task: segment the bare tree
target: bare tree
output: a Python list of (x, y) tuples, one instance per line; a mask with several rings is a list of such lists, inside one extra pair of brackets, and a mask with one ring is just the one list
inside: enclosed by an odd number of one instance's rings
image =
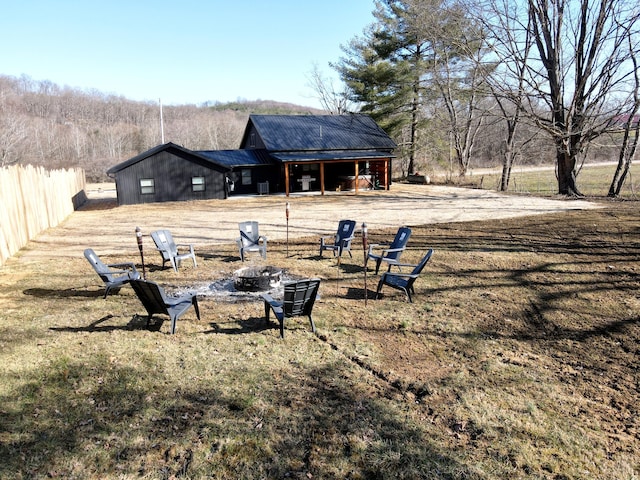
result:
[[(637, 59), (634, 54), (631, 58), (633, 66), (634, 87), (633, 94), (633, 105), (629, 114), (623, 120), (623, 138), (621, 143), (617, 167), (609, 189), (608, 197), (618, 197), (627, 176), (639, 142), (640, 136), (640, 120), (637, 114), (640, 109), (640, 72), (638, 66)], [(631, 50), (633, 50), (633, 44), (630, 38), (629, 45)]]
[(339, 115), (351, 112), (355, 110), (355, 104), (351, 101), (347, 89), (343, 86), (342, 90), (337, 90), (332, 79), (326, 77), (319, 69), (317, 64), (314, 64), (308, 75), (308, 85), (315, 93), (323, 109), (328, 112), (335, 115)]
[[(612, 110), (608, 108), (613, 97), (620, 95), (629, 87), (628, 80), (633, 75), (630, 60), (638, 51), (630, 51), (624, 47), (629, 37), (637, 26), (639, 14), (636, 3), (629, 0), (599, 0), (595, 1), (551, 0), (528, 0), (528, 20), (537, 57), (526, 61), (528, 86), (532, 93), (528, 96), (530, 107), (528, 111), (536, 121), (552, 138), (556, 147), (556, 162), (559, 194), (580, 195), (576, 179), (578, 162), (590, 142), (610, 129), (610, 120), (623, 113), (624, 105)], [(541, 101), (548, 111), (543, 115), (537, 114)]]

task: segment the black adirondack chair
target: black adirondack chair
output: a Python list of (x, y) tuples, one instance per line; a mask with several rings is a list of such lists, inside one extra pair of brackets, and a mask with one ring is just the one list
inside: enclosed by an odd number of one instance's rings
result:
[[(176, 244), (169, 230), (158, 230), (151, 233), (151, 236), (155, 244), (157, 249), (161, 255), (163, 260), (163, 269), (166, 262), (170, 262), (175, 272), (177, 272), (182, 260), (191, 258), (195, 268), (197, 265), (193, 244)], [(184, 251), (185, 246), (189, 251)]]
[(311, 325), (312, 333), (316, 331), (312, 316), (313, 307), (317, 296), (320, 283), (320, 279), (307, 279), (284, 283), (284, 297), (282, 301), (277, 301), (267, 294), (263, 294), (265, 313), (265, 319), (268, 323), (270, 311), (273, 311), (279, 322), (280, 332), (281, 338), (284, 338), (284, 319), (299, 316), (307, 316)]
[(147, 325), (148, 326), (154, 314), (163, 314), (169, 316), (171, 320), (171, 334), (175, 334), (177, 320), (192, 306), (194, 307), (197, 319), (200, 320), (200, 315), (197, 297), (195, 294), (188, 294), (177, 297), (167, 297), (162, 288), (155, 282), (139, 279), (129, 281), (136, 294), (145, 308), (148, 314)]
[(241, 260), (244, 261), (246, 252), (259, 252), (262, 258), (266, 258), (267, 248), (267, 238), (259, 234), (259, 223), (255, 221), (248, 221), (239, 223), (240, 236), (237, 240), (238, 247)]
[(380, 298), (381, 291), (384, 285), (403, 291), (406, 295), (410, 303), (412, 302), (412, 296), (415, 292), (413, 287), (414, 283), (430, 259), (434, 251), (433, 249), (429, 249), (418, 265), (409, 265), (405, 264), (402, 266), (414, 266), (413, 270), (409, 273), (395, 272), (384, 272), (377, 286), (376, 298)]
[(354, 232), (356, 224), (355, 220), (340, 220), (336, 234), (332, 236), (323, 236), (320, 240), (320, 256), (322, 257), (324, 250), (331, 250), (335, 256), (341, 257), (343, 251), (347, 251), (352, 258), (351, 249), (351, 243), (354, 238)]
[(104, 264), (93, 249), (89, 248), (84, 250), (85, 257), (105, 284), (105, 288), (104, 299), (112, 290), (116, 291), (131, 280), (140, 278), (140, 274), (133, 263), (129, 262), (113, 264)]
[[(400, 267), (400, 258), (405, 249), (412, 232), (410, 228), (406, 227), (400, 227), (397, 232), (393, 242), (386, 248), (379, 244), (373, 244), (369, 245), (368, 258), (374, 260), (376, 263), (375, 273), (378, 274), (381, 263), (384, 262), (388, 264), (388, 271), (390, 271), (393, 265)], [(379, 254), (374, 253), (374, 249), (378, 249), (382, 248)]]

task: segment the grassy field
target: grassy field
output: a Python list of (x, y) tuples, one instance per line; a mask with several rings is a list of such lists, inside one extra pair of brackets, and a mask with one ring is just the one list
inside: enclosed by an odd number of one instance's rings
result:
[[(554, 167), (520, 167), (516, 166), (513, 170), (509, 186), (510, 192), (547, 196), (557, 194), (558, 188)], [(616, 164), (598, 165), (591, 165), (587, 164), (580, 171), (578, 178), (578, 185), (582, 193), (587, 196), (601, 197), (606, 196), (616, 168)], [(621, 198), (637, 200), (640, 190), (640, 167), (633, 163), (621, 192)], [(500, 170), (485, 171), (480, 170), (469, 175), (468, 180), (475, 185), (488, 189), (496, 189), (500, 183)]]
[[(269, 262), (295, 275), (321, 277), (321, 295), (313, 314), (319, 332), (312, 334), (305, 319), (287, 322), (284, 341), (274, 324), (265, 324), (260, 301), (227, 302), (201, 298), (202, 321), (197, 321), (192, 310), (179, 320), (176, 335), (170, 335), (168, 321), (146, 325), (145, 312), (129, 287), (103, 300), (101, 283), (82, 256), (62, 261), (54, 254), (29, 257), (34, 242), (0, 269), (0, 478), (131, 479), (213, 478), (486, 479), (637, 479), (640, 475), (640, 378), (639, 257), (640, 213), (636, 201), (603, 201), (603, 208), (513, 219), (429, 225), (415, 228), (404, 260), (415, 262), (431, 247), (436, 253), (416, 285), (415, 303), (409, 304), (400, 292), (383, 289), (383, 299), (373, 300), (377, 278), (370, 268), (365, 289), (362, 250), (340, 262), (317, 256), (317, 236), (289, 242), (270, 242)], [(160, 256), (149, 256), (148, 275), (172, 292), (226, 277), (242, 265), (232, 244), (200, 246), (196, 270), (188, 263), (177, 273), (160, 267)], [(111, 263), (138, 257), (134, 247), (103, 259)], [(389, 240), (394, 231), (372, 231), (371, 242)]]

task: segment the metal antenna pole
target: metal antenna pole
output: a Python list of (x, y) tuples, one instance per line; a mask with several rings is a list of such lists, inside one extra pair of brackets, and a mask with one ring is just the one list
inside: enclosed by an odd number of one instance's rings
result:
[(163, 119), (163, 113), (162, 102), (160, 98), (159, 100), (160, 114), (160, 118), (161, 138), (161, 144), (164, 144), (165, 142), (164, 130)]
[(142, 238), (142, 234), (141, 230), (139, 226), (138, 225), (135, 229), (136, 238), (141, 258), (142, 264), (143, 275), (143, 279), (146, 280), (146, 272), (144, 258), (143, 245)]

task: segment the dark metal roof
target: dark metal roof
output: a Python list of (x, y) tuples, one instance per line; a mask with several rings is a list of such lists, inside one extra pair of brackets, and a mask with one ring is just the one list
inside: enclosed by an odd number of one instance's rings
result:
[(266, 151), (262, 150), (215, 150), (211, 151), (197, 151), (198, 154), (215, 162), (229, 168), (268, 165), (272, 165), (274, 162)]
[(361, 114), (350, 114), (346, 115), (251, 115), (243, 138), (242, 145), (246, 145), (246, 137), (253, 125), (264, 143), (266, 148), (270, 152), (334, 150), (393, 150), (397, 145), (376, 123), (370, 116)]
[(283, 162), (296, 162), (319, 161), (344, 160), (368, 159), (393, 158), (396, 156), (388, 152), (353, 150), (351, 151), (333, 151), (311, 152), (299, 152), (273, 153), (272, 157)]
[(128, 160), (114, 166), (107, 170), (107, 175), (112, 175), (134, 164), (159, 153), (165, 150), (182, 158), (207, 164), (222, 170), (229, 170), (229, 167), (226, 166), (212, 158), (208, 158), (195, 151), (192, 151), (170, 142), (168, 143), (159, 145), (148, 150)]

